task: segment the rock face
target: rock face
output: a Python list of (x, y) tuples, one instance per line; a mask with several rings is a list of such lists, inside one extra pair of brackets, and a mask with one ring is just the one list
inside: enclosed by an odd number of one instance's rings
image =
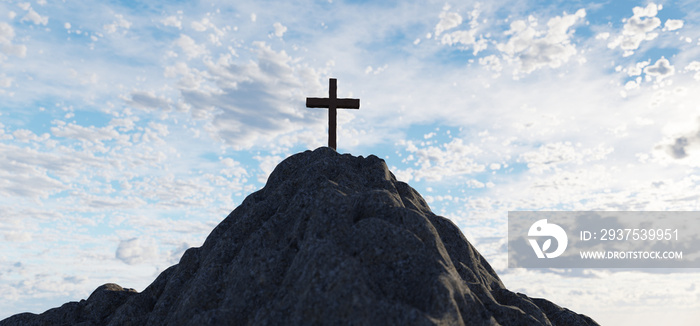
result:
[(187, 250), (178, 264), (163, 271), (150, 286), (140, 293), (111, 284), (102, 285), (86, 300), (68, 303), (39, 315), (24, 313), (5, 319), (0, 325), (274, 325), (280, 324), (303, 325), (433, 325), (598, 325), (592, 319), (556, 305), (544, 299), (535, 299), (507, 290), (488, 263), (467, 240), (452, 222), (431, 212), (423, 198), (407, 184), (398, 182), (382, 160), (372, 155), (366, 158), (338, 154), (334, 150), (324, 147), (291, 156), (277, 166), (263, 189), (252, 194), (213, 230), (201, 247)]

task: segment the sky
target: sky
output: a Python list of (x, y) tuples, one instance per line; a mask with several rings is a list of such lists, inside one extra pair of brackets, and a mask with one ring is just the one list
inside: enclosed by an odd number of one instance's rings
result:
[(700, 270), (507, 269), (507, 211), (522, 210), (698, 211), (700, 190), (700, 5), (697, 1), (336, 1), (71, 1), (0, 1), (0, 5), (0, 294), (0, 319), (25, 311), (39, 313), (66, 302), (84, 299), (99, 285), (110, 282), (141, 291), (163, 270), (176, 263), (186, 248), (200, 246), (213, 228), (249, 194), (262, 187), (273, 168), (286, 156), (327, 145), (327, 112), (305, 107), (305, 97), (327, 97), (329, 78), (338, 78), (338, 96), (360, 98), (361, 110), (338, 110), (338, 152), (382, 157), (399, 180), (407, 182), (424, 196), (435, 213), (451, 219), (487, 259), (509, 289), (547, 299), (608, 325), (694, 324), (700, 316)]

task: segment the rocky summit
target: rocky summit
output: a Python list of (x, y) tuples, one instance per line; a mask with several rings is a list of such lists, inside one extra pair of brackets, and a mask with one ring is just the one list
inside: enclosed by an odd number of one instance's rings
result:
[(494, 270), (451, 221), (432, 213), (423, 198), (406, 183), (398, 182), (382, 160), (373, 155), (366, 158), (339, 154), (327, 147), (292, 155), (279, 164), (271, 174), (264, 188), (250, 195), (214, 229), (201, 247), (188, 249), (177, 264), (164, 271), (141, 293), (112, 284), (101, 285), (85, 300), (68, 303), (40, 314), (22, 313), (1, 321), (1, 325), (375, 325), (598, 325), (591, 318), (571, 311), (544, 299), (533, 298), (507, 290)]

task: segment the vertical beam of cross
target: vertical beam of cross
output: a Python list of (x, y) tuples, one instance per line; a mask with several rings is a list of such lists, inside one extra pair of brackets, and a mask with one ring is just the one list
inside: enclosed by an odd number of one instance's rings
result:
[(309, 108), (327, 108), (329, 111), (329, 119), (328, 117), (329, 125), (328, 146), (334, 149), (337, 149), (336, 133), (337, 133), (337, 109), (359, 109), (360, 105), (360, 99), (344, 98), (337, 98), (337, 80), (334, 78), (329, 78), (329, 98), (319, 98), (307, 97), (306, 102), (306, 106)]

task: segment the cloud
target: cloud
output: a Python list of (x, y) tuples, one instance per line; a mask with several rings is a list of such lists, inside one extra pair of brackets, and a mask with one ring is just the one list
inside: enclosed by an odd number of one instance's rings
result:
[(468, 31), (457, 31), (447, 34), (443, 35), (441, 39), (442, 44), (450, 45), (457, 44), (457, 43), (467, 45), (476, 43), (475, 33), (477, 33), (473, 30)]
[[(245, 177), (249, 176), (248, 172), (241, 163), (234, 160), (230, 158), (225, 158), (220, 161), (225, 167), (219, 171), (219, 174), (226, 177), (230, 179), (233, 178), (241, 180), (242, 179), (245, 184)], [(225, 184), (231, 184), (229, 181)]]
[(627, 74), (630, 76), (638, 76), (642, 74), (644, 68), (650, 64), (652, 60), (648, 60), (646, 61), (638, 62), (633, 66), (627, 68)]
[(13, 81), (13, 78), (7, 77), (6, 74), (2, 73), (1, 75), (0, 73), (0, 88), (8, 88), (12, 85)]
[(687, 137), (683, 136), (675, 139), (674, 143), (668, 146), (669, 152), (671, 156), (677, 159), (681, 159), (687, 157), (688, 155), (686, 148), (688, 147), (690, 143)]
[(688, 64), (685, 68), (686, 71), (694, 71), (696, 72), (693, 77), (695, 80), (700, 81), (700, 61), (692, 61), (692, 62)]
[[(691, 128), (685, 127), (686, 131), (678, 132), (667, 138), (656, 146), (656, 150), (660, 150), (666, 153), (671, 158), (682, 163), (697, 167), (700, 166), (700, 118), (695, 119), (695, 125)], [(682, 128), (680, 125), (678, 128)]]
[(435, 37), (439, 36), (443, 32), (449, 30), (458, 26), (462, 23), (463, 19), (462, 16), (455, 12), (447, 12), (450, 8), (449, 6), (445, 6), (445, 7), (439, 16), (440, 20), (435, 27)]
[[(8, 198), (17, 197), (35, 200), (42, 198), (47, 198), (51, 195), (70, 188), (70, 184), (61, 180), (71, 181), (92, 166), (104, 170), (110, 163), (85, 153), (75, 152), (65, 147), (55, 151), (50, 150), (48, 143), (56, 141), (49, 139), (47, 134), (38, 136), (28, 130), (19, 129), (13, 132), (13, 137), (20, 142), (25, 142), (37, 146), (45, 145), (41, 151), (34, 149), (0, 143), (0, 157), (4, 157), (0, 162), (0, 191)], [(82, 137), (90, 137), (95, 134), (84, 133)]]
[(7, 198), (13, 198), (17, 197), (34, 199), (37, 203), (41, 198), (46, 199), (52, 194), (67, 189), (65, 185), (47, 175), (45, 171), (39, 170), (20, 162), (9, 162), (2, 165), (3, 169), (0, 172), (0, 177), (3, 181), (0, 184), (0, 194)]
[(181, 34), (179, 38), (174, 43), (181, 48), (189, 60), (190, 59), (199, 57), (208, 53), (206, 46), (202, 44), (198, 45), (192, 38), (186, 35)]
[(132, 23), (128, 21), (120, 14), (116, 14), (113, 23), (104, 25), (103, 27), (106, 32), (112, 34), (112, 33), (116, 33), (119, 29), (127, 30), (131, 28)]
[(669, 19), (667, 19), (664, 25), (663, 31), (672, 31), (677, 30), (683, 27), (684, 23), (683, 20)]
[(659, 34), (651, 32), (661, 25), (661, 20), (655, 16), (662, 7), (653, 3), (649, 3), (646, 7), (633, 7), (633, 16), (628, 19), (623, 27), (622, 34), (609, 43), (608, 47), (613, 49), (619, 46), (622, 50), (625, 50), (624, 56), (629, 56), (633, 54), (634, 50), (638, 49), (641, 43), (646, 40), (654, 40)]
[(204, 18), (200, 21), (192, 21), (191, 26), (196, 32), (204, 32), (211, 29), (211, 33), (208, 34), (210, 43), (220, 46), (221, 44), (222, 46), (221, 39), (230, 28), (230, 26), (227, 26), (222, 29), (217, 27), (209, 18)]
[(127, 100), (128, 104), (139, 108), (148, 109), (160, 109), (166, 111), (171, 111), (171, 105), (170, 100), (162, 96), (156, 96), (154, 92), (147, 92), (138, 90), (131, 93), (131, 99)]
[[(22, 58), (26, 56), (27, 49), (25, 45), (16, 45), (12, 43), (15, 36), (14, 28), (10, 25), (4, 22), (0, 22), (0, 52), (7, 55), (11, 55), (16, 56)], [(0, 63), (4, 57), (1, 56), (0, 55)]]
[(649, 76), (656, 77), (656, 81), (658, 82), (670, 76), (674, 75), (675, 71), (674, 65), (673, 67), (668, 60), (663, 57), (657, 61), (652, 65), (644, 67), (644, 71), (648, 77)]
[(364, 73), (368, 75), (371, 74), (376, 75), (381, 73), (387, 69), (388, 68), (388, 64), (385, 64), (385, 65), (375, 68), (371, 66), (367, 66), (365, 69)]
[[(479, 8), (479, 4), (477, 3), (476, 7), (473, 11), (469, 13), (470, 17), (470, 30), (459, 30), (444, 34), (440, 40), (441, 44), (450, 45), (450, 46), (459, 44), (464, 45), (474, 45), (474, 54), (486, 49), (488, 42), (484, 39), (477, 40), (478, 24), (477, 20), (480, 13)], [(436, 39), (444, 32), (455, 28), (462, 24), (463, 20), (462, 16), (455, 12), (449, 12), (450, 7), (447, 4), (439, 16), (440, 20), (434, 30)]]
[(313, 120), (306, 118), (310, 111), (303, 110), (303, 98), (312, 92), (319, 93), (319, 90), (308, 88), (312, 85), (318, 85), (319, 73), (304, 65), (298, 64), (284, 51), (276, 52), (263, 42), (255, 42), (254, 54), (258, 60), (245, 63), (237, 63), (229, 57), (224, 57), (216, 62), (207, 61), (207, 71), (203, 72), (181, 65), (178, 69), (178, 74), (188, 79), (199, 79), (197, 83), (189, 82), (180, 84), (180, 90), (183, 102), (194, 118), (207, 120), (206, 130), (229, 146), (244, 148), (274, 142), (276, 137), (306, 128)]
[(161, 20), (161, 22), (164, 26), (168, 26), (175, 27), (179, 29), (182, 29), (182, 24), (181, 19), (176, 16), (169, 16)]
[(287, 27), (283, 26), (281, 23), (277, 22), (273, 24), (274, 29), (274, 33), (276, 36), (281, 38), (287, 30)]
[(102, 145), (102, 141), (112, 140), (120, 138), (120, 134), (110, 126), (100, 128), (92, 127), (86, 127), (78, 124), (68, 123), (68, 124), (62, 121), (54, 121), (56, 127), (51, 127), (51, 131), (54, 136), (78, 140), (86, 144), (97, 144)]
[(31, 131), (26, 129), (16, 129), (12, 134), (15, 140), (26, 143), (31, 141), (36, 142), (41, 142), (46, 140), (49, 139), (50, 135), (46, 133), (44, 134), (40, 137), (35, 134)]
[(518, 20), (511, 23), (510, 30), (505, 33), (511, 36), (507, 42), (498, 44), (497, 48), (510, 60), (516, 60), (519, 64), (519, 68), (515, 70), (515, 75), (522, 73), (528, 74), (538, 69), (545, 67), (557, 68), (568, 61), (570, 57), (577, 53), (575, 45), (571, 43), (569, 29), (587, 15), (585, 9), (579, 9), (575, 14), (559, 16), (550, 19), (547, 24), (547, 33), (535, 29), (536, 21), (532, 16), (529, 21)]
[(115, 257), (127, 264), (131, 265), (150, 262), (156, 259), (158, 254), (158, 248), (155, 240), (148, 238), (131, 238), (129, 240), (121, 240), (115, 253)]
[(503, 67), (501, 63), (501, 60), (495, 55), (490, 55), (488, 56), (479, 58), (479, 64), (486, 67), (488, 69), (495, 72), (499, 72), (502, 71)]
[[(4, 236), (6, 241), (11, 242), (27, 242), (32, 241), (32, 234), (29, 232), (25, 232), (9, 231), (11, 232), (6, 232)], [(15, 266), (20, 268), (21, 263), (16, 263)], [(19, 264), (20, 266), (16, 265)]]
[(20, 22), (29, 21), (36, 25), (47, 25), (49, 20), (49, 18), (48, 17), (39, 15), (31, 6), (29, 3), (20, 3), (19, 6), (27, 12), (24, 17), (19, 21), (22, 21)]
[(266, 156), (263, 157), (259, 156), (255, 156), (254, 159), (260, 162), (259, 165), (260, 169), (263, 173), (258, 176), (258, 181), (264, 184), (267, 180), (269, 176), (274, 169), (280, 161), (281, 161), (285, 158), (280, 156), (274, 155)]
[(412, 153), (406, 160), (406, 163), (410, 163), (419, 168), (417, 169), (409, 168), (402, 171), (397, 171), (397, 175), (402, 175), (402, 180), (407, 182), (413, 179), (417, 181), (424, 179), (431, 181), (439, 181), (445, 178), (455, 177), (484, 171), (486, 165), (476, 162), (476, 157), (483, 151), (473, 144), (464, 144), (462, 139), (457, 138), (440, 146), (434, 146), (428, 145), (419, 147), (412, 141), (400, 141), (398, 145), (405, 146), (406, 151)]
[(594, 148), (583, 149), (579, 146), (575, 146), (569, 142), (556, 142), (540, 146), (536, 151), (531, 151), (521, 154), (520, 159), (526, 163), (529, 169), (535, 173), (540, 173), (559, 168), (563, 165), (571, 163), (579, 165), (585, 162), (598, 161), (604, 159), (608, 154), (613, 152), (613, 148), (600, 145)]

